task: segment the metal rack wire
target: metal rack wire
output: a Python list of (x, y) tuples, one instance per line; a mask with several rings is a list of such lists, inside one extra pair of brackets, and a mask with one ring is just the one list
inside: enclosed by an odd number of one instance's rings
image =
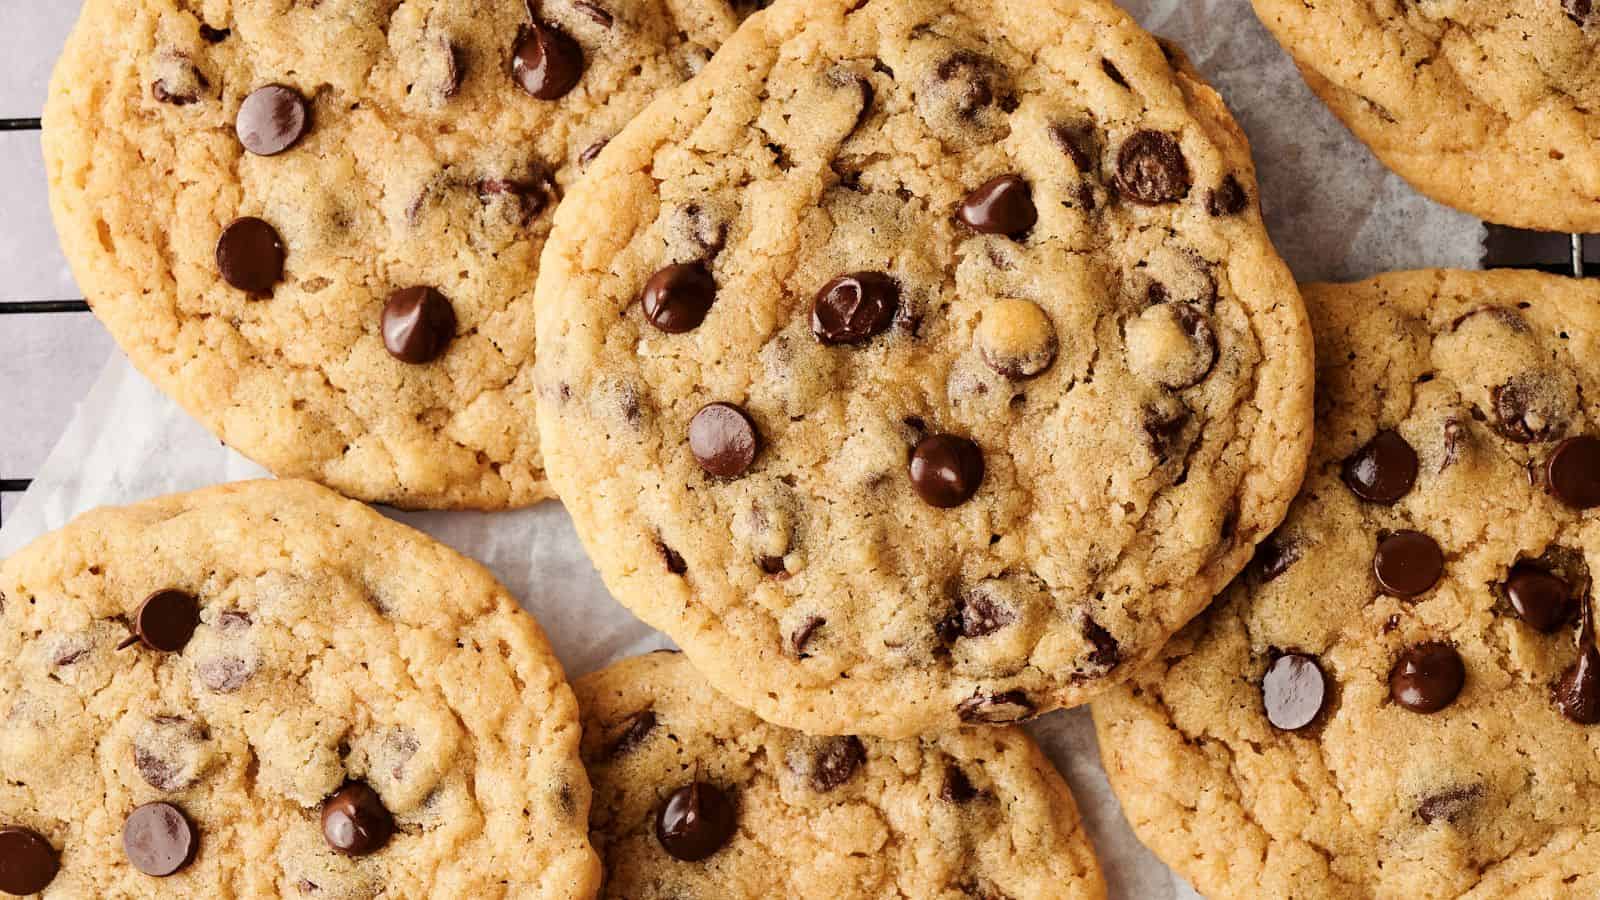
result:
[[(1562, 259), (1559, 251), (1562, 235), (1523, 231), (1490, 224), (1482, 262), (1486, 267), (1507, 268), (1530, 268), (1582, 277), (1587, 276), (1589, 267), (1586, 263), (1586, 236), (1577, 234), (1567, 235), (1566, 260)], [(0, 316), (42, 314), (82, 314), (91, 311), (86, 300), (0, 300)], [(42, 127), (40, 118), (0, 118), (0, 133), (37, 131)], [(7, 476), (18, 474), (0, 471), (0, 495), (25, 491), (32, 482), (32, 478)], [(1600, 256), (1600, 236), (1588, 236), (1587, 240)], [(1600, 277), (1600, 259), (1596, 259), (1595, 275)]]

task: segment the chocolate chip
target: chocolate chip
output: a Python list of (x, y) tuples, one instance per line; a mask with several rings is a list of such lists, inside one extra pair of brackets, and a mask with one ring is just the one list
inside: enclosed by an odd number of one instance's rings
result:
[(1213, 217), (1222, 217), (1236, 215), (1245, 209), (1249, 201), (1249, 195), (1233, 174), (1227, 174), (1218, 187), (1208, 192), (1206, 200), (1207, 211)]
[(1136, 202), (1153, 205), (1181, 200), (1188, 194), (1191, 184), (1190, 170), (1177, 140), (1166, 132), (1140, 131), (1124, 142), (1118, 154), (1117, 169), (1117, 184), (1121, 191)]
[(967, 803), (979, 796), (979, 792), (973, 785), (965, 772), (955, 765), (946, 765), (940, 792), (940, 796), (943, 801), (959, 805)]
[(133, 618), (133, 628), (141, 643), (150, 649), (163, 652), (179, 652), (187, 645), (199, 623), (199, 603), (193, 596), (182, 591), (169, 589), (154, 592), (141, 605)]
[(866, 760), (866, 748), (855, 735), (824, 739), (822, 748), (816, 752), (810, 764), (809, 784), (817, 793), (827, 793), (846, 783)]
[(659, 842), (669, 855), (681, 861), (696, 862), (709, 858), (728, 843), (736, 830), (736, 813), (733, 802), (721, 789), (708, 783), (696, 781), (674, 791), (658, 811), (655, 831)]
[(1286, 653), (1274, 659), (1267, 669), (1261, 685), (1263, 700), (1268, 720), (1276, 728), (1287, 731), (1294, 731), (1304, 728), (1315, 720), (1323, 708), (1328, 694), (1328, 681), (1314, 656), (1298, 653)]
[(936, 77), (945, 87), (939, 100), (956, 116), (970, 119), (981, 110), (994, 104), (1000, 75), (997, 65), (989, 58), (967, 50), (958, 50), (939, 63), (935, 70)]
[(1017, 174), (1006, 174), (991, 179), (967, 195), (958, 207), (957, 216), (959, 220), (977, 232), (985, 234), (998, 234), (1016, 238), (1023, 236), (1036, 224), (1038, 216), (1027, 181)]
[(1272, 581), (1286, 572), (1302, 556), (1299, 547), (1278, 535), (1273, 535), (1257, 546), (1253, 559), (1253, 564), (1260, 577), (1262, 583)]
[(604, 149), (608, 144), (611, 138), (607, 137), (596, 141), (585, 148), (578, 156), (578, 161), (580, 168), (588, 166)]
[(231, 29), (218, 29), (202, 23), (199, 27), (199, 36), (208, 43), (215, 44), (227, 39), (231, 34)]
[(478, 182), (477, 189), (480, 200), (486, 204), (497, 198), (507, 198), (517, 203), (519, 221), (524, 227), (548, 205), (552, 189), (548, 179), (527, 179), (485, 178)]
[(1433, 713), (1451, 704), (1459, 694), (1465, 681), (1465, 668), (1459, 653), (1450, 645), (1439, 642), (1426, 642), (1406, 649), (1389, 673), (1390, 693), (1393, 701), (1417, 713)]
[(1179, 456), (1184, 442), (1185, 429), (1192, 415), (1189, 409), (1180, 402), (1175, 401), (1171, 408), (1146, 407), (1143, 411), (1143, 429), (1152, 452), (1162, 464)]
[(1587, 26), (1594, 9), (1592, 0), (1562, 0), (1562, 7), (1568, 18), (1580, 27)]
[(222, 233), (217, 244), (215, 254), (217, 266), (224, 281), (238, 289), (257, 296), (270, 296), (276, 284), (282, 280), (285, 256), (284, 246), (275, 228), (259, 218), (244, 217), (235, 220)]
[(658, 725), (657, 714), (649, 708), (627, 718), (617, 730), (617, 735), (610, 743), (605, 752), (606, 759), (613, 759), (631, 751), (640, 745)]
[(597, 4), (583, 0), (574, 0), (573, 7), (602, 27), (609, 29), (614, 25), (614, 15)]
[(363, 782), (352, 782), (347, 784), (324, 802), (321, 817), (321, 826), (326, 843), (336, 851), (353, 856), (368, 855), (380, 849), (388, 842), (394, 831), (394, 820), (376, 791)]
[(1556, 389), (1539, 375), (1519, 375), (1491, 391), (1492, 413), (1490, 424), (1502, 436), (1519, 443), (1543, 442), (1558, 439), (1567, 429), (1565, 406), (1555, 394)]
[(1094, 160), (1098, 155), (1098, 140), (1094, 125), (1081, 121), (1080, 123), (1056, 123), (1049, 126), (1049, 134), (1055, 144), (1069, 156), (1080, 173), (1091, 174), (1095, 171)]
[(1101, 58), (1101, 65), (1103, 72), (1117, 85), (1124, 88), (1128, 88), (1129, 84), (1126, 79), (1117, 67), (1108, 58)]
[(1564, 440), (1556, 446), (1547, 459), (1545, 467), (1545, 479), (1550, 491), (1565, 505), (1580, 510), (1600, 506), (1600, 439), (1586, 434)]
[(669, 574), (682, 575), (687, 571), (687, 563), (681, 555), (665, 543), (658, 540), (657, 547), (662, 556)]
[(1554, 689), (1554, 700), (1559, 711), (1571, 721), (1585, 725), (1600, 723), (1600, 651), (1596, 647), (1592, 607), (1592, 600), (1584, 598), (1579, 637), (1579, 655), (1577, 660), (1562, 673)]
[(523, 28), (513, 52), (512, 77), (526, 93), (539, 100), (553, 100), (561, 98), (575, 87), (583, 72), (585, 63), (582, 49), (574, 40), (553, 26), (536, 20)]
[(826, 624), (826, 620), (818, 616), (810, 616), (802, 621), (789, 636), (789, 646), (795, 656), (802, 659), (808, 658), (809, 654), (805, 652), (819, 628)]
[(1016, 689), (1000, 693), (986, 695), (976, 690), (973, 695), (957, 704), (956, 712), (961, 720), (968, 723), (1001, 724), (1020, 722), (1030, 717), (1035, 711), (1035, 705), (1021, 689)]
[(177, 106), (186, 106), (198, 101), (202, 92), (209, 90), (210, 82), (187, 54), (168, 52), (157, 55), (156, 61), (158, 76), (151, 84), (151, 94), (156, 101)]
[(909, 477), (914, 490), (929, 505), (939, 508), (953, 508), (966, 502), (977, 492), (984, 478), (985, 468), (983, 453), (977, 444), (966, 438), (948, 434), (935, 434), (923, 438), (914, 448), (909, 465)]
[(840, 276), (830, 281), (819, 290), (814, 299), (811, 320), (812, 333), (824, 344), (835, 345), (860, 343), (884, 331), (893, 323), (900, 299), (899, 285), (891, 276), (876, 272), (858, 272)]
[(134, 764), (144, 781), (152, 787), (163, 792), (172, 792), (184, 789), (197, 782), (200, 767), (204, 761), (203, 745), (205, 737), (201, 729), (193, 723), (179, 717), (163, 716), (152, 719), (139, 729), (132, 742)]
[(1393, 430), (1383, 430), (1343, 463), (1342, 478), (1351, 491), (1364, 500), (1387, 505), (1395, 503), (1407, 494), (1413, 486), (1418, 472), (1418, 458), (1416, 452), (1406, 440)]
[(691, 420), (688, 431), (690, 449), (701, 468), (711, 475), (722, 478), (733, 478), (744, 474), (753, 464), (760, 445), (759, 434), (752, 420), (740, 407), (726, 403), (712, 403), (701, 408)]
[(1083, 622), (1083, 634), (1094, 649), (1089, 653), (1088, 660), (1092, 665), (1107, 670), (1114, 668), (1121, 662), (1120, 644), (1113, 635), (1093, 619), (1086, 616)]
[(698, 327), (705, 319), (716, 298), (717, 286), (712, 276), (700, 262), (670, 265), (658, 271), (647, 281), (641, 296), (641, 305), (645, 316), (656, 328), (669, 333), (684, 333)]
[(1381, 539), (1373, 557), (1373, 571), (1383, 591), (1390, 595), (1405, 598), (1418, 596), (1430, 590), (1443, 574), (1444, 558), (1439, 545), (1428, 535), (1412, 530), (1400, 530)]
[(1017, 298), (996, 300), (983, 310), (983, 316), (975, 331), (974, 340), (986, 365), (1008, 380), (1020, 381), (1039, 376), (1052, 365), (1058, 353), (1058, 341), (1056, 331), (1048, 315), (1034, 302)]
[(1416, 808), (1416, 815), (1426, 824), (1430, 825), (1438, 821), (1453, 824), (1474, 805), (1482, 797), (1484, 790), (1480, 784), (1467, 787), (1450, 789), (1423, 798)]
[(255, 668), (240, 658), (234, 657), (220, 657), (201, 662), (196, 668), (199, 679), (204, 686), (213, 692), (227, 694), (237, 692), (254, 674)]
[(1003, 603), (986, 585), (980, 584), (957, 597), (954, 607), (936, 627), (941, 637), (948, 643), (960, 638), (977, 638), (987, 636), (1016, 621), (1017, 612)]
[(1570, 620), (1574, 607), (1572, 589), (1565, 580), (1550, 572), (1527, 562), (1520, 562), (1512, 568), (1504, 585), (1506, 597), (1517, 616), (1537, 631), (1551, 633)]
[(310, 109), (306, 100), (296, 89), (280, 84), (272, 84), (257, 89), (249, 94), (241, 104), (236, 118), (236, 132), (238, 140), (247, 151), (260, 156), (271, 156), (284, 152), (296, 144), (309, 129)]
[(456, 334), (457, 318), (450, 301), (435, 288), (427, 286), (414, 286), (395, 291), (388, 299), (382, 312), (381, 329), (385, 346), (392, 357), (409, 364), (424, 364), (439, 359)]
[(0, 892), (20, 896), (42, 892), (51, 882), (59, 870), (59, 859), (55, 850), (44, 836), (30, 829), (20, 826), (0, 826)]
[(144, 874), (156, 877), (170, 876), (184, 868), (194, 859), (199, 843), (199, 835), (194, 825), (178, 807), (162, 801), (139, 806), (126, 819), (123, 832), (124, 851), (132, 865)]

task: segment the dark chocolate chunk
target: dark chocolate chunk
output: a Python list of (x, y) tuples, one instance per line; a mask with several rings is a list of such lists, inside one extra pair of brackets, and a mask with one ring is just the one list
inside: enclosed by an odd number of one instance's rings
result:
[(733, 478), (744, 474), (753, 464), (760, 446), (759, 434), (754, 423), (742, 408), (726, 403), (713, 403), (702, 407), (691, 420), (688, 431), (688, 440), (691, 451), (702, 469), (711, 475), (722, 478)]
[(716, 298), (716, 284), (710, 272), (701, 264), (697, 262), (670, 265), (658, 271), (647, 281), (641, 296), (641, 306), (645, 316), (656, 328), (669, 333), (683, 333), (698, 327), (704, 320)]
[(1393, 430), (1383, 430), (1343, 463), (1342, 472), (1343, 481), (1357, 496), (1368, 501), (1387, 505), (1395, 503), (1409, 492), (1415, 482), (1418, 471), (1418, 458), (1416, 452), (1406, 440)]
[(1450, 645), (1439, 642), (1427, 642), (1410, 647), (1401, 656), (1391, 670), (1389, 680), (1391, 696), (1395, 702), (1415, 712), (1432, 713), (1440, 710), (1454, 702), (1464, 685), (1465, 667), (1459, 653)]
[(1122, 193), (1137, 202), (1151, 205), (1177, 201), (1187, 196), (1191, 186), (1190, 170), (1177, 140), (1170, 134), (1149, 130), (1138, 132), (1125, 141), (1118, 153), (1117, 168), (1117, 184)]
[(376, 791), (363, 782), (352, 782), (347, 784), (324, 802), (321, 817), (322, 830), (326, 843), (336, 851), (353, 856), (368, 855), (380, 849), (388, 842), (394, 831), (394, 820)]
[(187, 816), (175, 805), (163, 802), (154, 802), (137, 807), (126, 819), (123, 832), (124, 850), (131, 864), (144, 874), (156, 877), (165, 877), (176, 873), (192, 862), (198, 849), (199, 833)]
[(892, 323), (899, 304), (899, 285), (891, 276), (876, 272), (858, 272), (840, 276), (830, 281), (819, 290), (814, 299), (811, 320), (812, 333), (823, 343), (832, 345), (860, 343), (886, 330)]
[(224, 281), (236, 288), (257, 296), (270, 296), (278, 282), (282, 281), (286, 250), (281, 239), (273, 227), (259, 218), (244, 217), (235, 220), (222, 232), (216, 247), (215, 256), (218, 269)]
[(1269, 722), (1278, 729), (1289, 731), (1299, 730), (1311, 724), (1322, 711), (1329, 693), (1329, 683), (1315, 657), (1300, 653), (1286, 653), (1275, 658), (1267, 669), (1261, 685), (1263, 701)]
[(1444, 558), (1439, 545), (1428, 535), (1412, 530), (1401, 530), (1380, 540), (1373, 558), (1373, 571), (1383, 591), (1390, 595), (1405, 598), (1418, 596), (1430, 590), (1443, 574)]
[(553, 100), (561, 98), (575, 87), (583, 74), (585, 63), (583, 51), (574, 40), (553, 26), (536, 20), (523, 28), (513, 52), (512, 77), (526, 93), (539, 100)]
[(696, 781), (673, 792), (658, 812), (655, 831), (659, 842), (669, 855), (684, 862), (697, 862), (708, 858), (724, 847), (735, 834), (737, 819), (734, 803), (720, 788), (706, 782)]
[(381, 330), (385, 347), (393, 357), (403, 362), (416, 365), (432, 362), (441, 356), (455, 336), (457, 318), (451, 302), (435, 288), (428, 286), (414, 286), (395, 291), (388, 299), (382, 312)]
[(236, 136), (247, 151), (260, 156), (272, 156), (290, 149), (308, 132), (310, 124), (310, 107), (305, 98), (293, 88), (282, 84), (272, 84), (257, 89), (249, 94), (241, 104), (236, 119)]
[(917, 494), (930, 505), (939, 508), (953, 508), (971, 499), (980, 487), (985, 473), (985, 465), (982, 450), (972, 440), (949, 434), (934, 434), (924, 438), (914, 447), (909, 466), (910, 481)]
[(20, 896), (42, 892), (53, 880), (59, 869), (59, 859), (56, 850), (42, 834), (21, 826), (0, 826), (0, 892)]
[(982, 234), (998, 234), (1020, 239), (1037, 223), (1038, 215), (1028, 183), (1020, 175), (1008, 174), (994, 177), (969, 193), (959, 206), (957, 212), (958, 219), (972, 229)]

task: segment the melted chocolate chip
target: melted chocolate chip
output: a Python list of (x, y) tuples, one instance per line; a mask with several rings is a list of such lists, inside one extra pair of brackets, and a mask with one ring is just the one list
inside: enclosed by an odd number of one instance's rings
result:
[(900, 294), (898, 283), (888, 275), (876, 272), (860, 272), (840, 276), (827, 283), (815, 296), (811, 318), (811, 327), (814, 335), (824, 344), (835, 345), (860, 343), (884, 331), (892, 324), (899, 305)]
[(744, 474), (753, 463), (760, 447), (759, 434), (752, 420), (740, 407), (726, 403), (713, 403), (702, 407), (691, 420), (688, 431), (688, 439), (691, 451), (702, 469), (712, 476), (723, 478), (733, 478)]
[(824, 747), (818, 752), (812, 762), (809, 780), (811, 788), (819, 793), (830, 792), (848, 781), (866, 760), (866, 749), (862, 742), (854, 735), (828, 739)]
[(685, 559), (671, 547), (658, 540), (657, 545), (658, 549), (661, 554), (668, 572), (675, 575), (683, 575), (687, 570), (687, 565)]
[(980, 585), (957, 598), (955, 607), (937, 626), (938, 632), (947, 643), (960, 638), (976, 638), (991, 635), (1016, 620), (1016, 612), (999, 601)]
[(1562, 7), (1568, 18), (1580, 27), (1586, 26), (1593, 14), (1594, 7), (1592, 0), (1562, 0)]
[(204, 686), (213, 692), (226, 694), (238, 692), (254, 673), (254, 667), (238, 657), (220, 657), (201, 662), (196, 668), (197, 675)]
[(199, 36), (208, 43), (215, 44), (227, 39), (231, 34), (231, 29), (218, 29), (202, 23), (199, 27)]
[(1276, 728), (1287, 731), (1295, 731), (1310, 725), (1321, 712), (1327, 699), (1329, 684), (1315, 657), (1307, 654), (1287, 653), (1278, 657), (1269, 665), (1261, 684), (1262, 695), (1268, 721)]
[(217, 244), (215, 254), (217, 266), (224, 281), (238, 289), (257, 296), (270, 296), (277, 283), (282, 280), (286, 249), (274, 227), (259, 218), (244, 217), (235, 220), (222, 233)]
[(795, 656), (802, 659), (808, 658), (809, 654), (805, 652), (819, 628), (826, 624), (826, 620), (818, 616), (810, 616), (801, 622), (789, 636), (789, 647)]
[(1491, 393), (1492, 408), (1491, 425), (1502, 436), (1519, 443), (1544, 442), (1557, 439), (1565, 432), (1567, 424), (1558, 400), (1551, 398), (1542, 378), (1537, 375), (1520, 375), (1493, 389)]
[(1437, 642), (1427, 642), (1410, 647), (1403, 653), (1390, 672), (1389, 679), (1391, 697), (1397, 703), (1417, 713), (1432, 713), (1440, 710), (1454, 702), (1463, 687), (1465, 676), (1464, 664), (1458, 652), (1448, 644)]
[(1273, 535), (1257, 546), (1253, 560), (1254, 569), (1259, 573), (1262, 583), (1272, 581), (1286, 572), (1302, 556), (1299, 547), (1278, 535)]
[(1535, 630), (1546, 633), (1553, 632), (1571, 619), (1574, 606), (1572, 590), (1566, 581), (1553, 573), (1526, 562), (1520, 562), (1512, 568), (1504, 585), (1507, 599), (1517, 616)]
[(413, 286), (396, 291), (389, 297), (382, 312), (381, 327), (384, 344), (391, 356), (408, 364), (424, 364), (439, 359), (455, 336), (457, 318), (450, 301), (435, 288), (427, 286)]
[(1248, 206), (1249, 195), (1234, 175), (1228, 174), (1223, 179), (1218, 187), (1208, 192), (1206, 200), (1207, 213), (1215, 218), (1235, 215), (1241, 212)]
[(909, 475), (914, 490), (929, 505), (939, 508), (953, 508), (966, 502), (977, 492), (984, 478), (985, 466), (982, 450), (972, 440), (948, 434), (935, 434), (922, 438), (913, 451), (909, 466)]
[(1589, 725), (1600, 723), (1600, 651), (1596, 647), (1592, 608), (1592, 601), (1585, 598), (1579, 637), (1579, 655), (1577, 660), (1563, 672), (1554, 689), (1554, 700), (1559, 711), (1568, 719), (1578, 724)]
[(1373, 560), (1373, 571), (1382, 590), (1389, 595), (1405, 598), (1418, 596), (1430, 590), (1443, 574), (1444, 558), (1439, 545), (1428, 535), (1412, 530), (1402, 530), (1383, 538), (1378, 544)]
[(1545, 466), (1545, 479), (1550, 492), (1565, 505), (1580, 510), (1600, 506), (1600, 439), (1586, 434), (1562, 440), (1550, 453)]
[(614, 16), (608, 11), (597, 4), (583, 0), (575, 0), (573, 7), (602, 27), (609, 29), (614, 25)]
[(144, 874), (156, 877), (170, 876), (184, 868), (194, 859), (199, 843), (199, 834), (194, 825), (178, 807), (168, 803), (158, 802), (143, 805), (135, 809), (126, 819), (123, 832), (124, 851), (132, 865)]
[(182, 591), (168, 589), (157, 591), (144, 600), (134, 616), (132, 626), (140, 642), (150, 649), (163, 652), (179, 652), (187, 645), (199, 623), (199, 603), (193, 596)]
[(576, 86), (584, 70), (585, 63), (582, 49), (574, 40), (553, 26), (538, 20), (523, 28), (513, 52), (512, 77), (526, 93), (539, 100), (553, 100), (561, 98)]
[(1427, 825), (1440, 821), (1453, 824), (1483, 797), (1484, 789), (1480, 784), (1467, 787), (1453, 788), (1422, 798), (1416, 809), (1416, 815)]
[(477, 188), (480, 201), (487, 203), (498, 197), (511, 198), (520, 208), (520, 221), (525, 226), (548, 205), (552, 189), (548, 179), (521, 180), (498, 178), (485, 178), (478, 181)]
[(653, 710), (647, 709), (631, 716), (623, 722), (615, 737), (605, 751), (606, 758), (613, 759), (631, 751), (640, 745), (658, 725), (658, 717)]
[(241, 104), (236, 119), (236, 135), (242, 146), (250, 153), (261, 156), (272, 156), (288, 150), (298, 142), (309, 129), (310, 109), (306, 100), (296, 89), (280, 84), (272, 84), (257, 89), (249, 94)]
[(1068, 155), (1080, 173), (1090, 174), (1095, 170), (1093, 161), (1098, 154), (1098, 143), (1094, 126), (1088, 123), (1057, 123), (1050, 126), (1049, 133), (1052, 140), (1062, 152)]
[(1083, 624), (1083, 633), (1094, 649), (1090, 653), (1088, 659), (1092, 665), (1108, 670), (1113, 668), (1121, 662), (1120, 644), (1107, 630), (1091, 618), (1085, 617)]
[(30, 829), (19, 826), (0, 826), (0, 892), (20, 896), (42, 892), (53, 880), (59, 869), (59, 859), (55, 850), (44, 836)]
[(733, 802), (721, 789), (708, 783), (696, 781), (674, 791), (659, 810), (656, 823), (656, 835), (663, 849), (674, 858), (687, 862), (697, 862), (708, 858), (725, 846), (735, 833), (737, 816)]
[(1117, 85), (1124, 88), (1128, 88), (1129, 84), (1124, 76), (1111, 60), (1102, 57), (1101, 64), (1103, 72)]
[(641, 305), (645, 316), (656, 328), (669, 333), (683, 333), (694, 329), (704, 321), (716, 298), (717, 286), (711, 274), (699, 262), (670, 265), (658, 271), (647, 281), (641, 296)]
[(997, 84), (1000, 76), (997, 66), (991, 59), (971, 51), (959, 50), (949, 56), (936, 67), (935, 74), (938, 80), (954, 87), (947, 99), (951, 110), (955, 115), (965, 118), (972, 118), (979, 111), (994, 104)]
[(1023, 690), (1011, 690), (1002, 693), (985, 695), (978, 691), (958, 704), (956, 711), (961, 720), (968, 723), (1003, 724), (1019, 722), (1030, 717), (1034, 713), (1035, 705)]
[(380, 849), (388, 842), (394, 831), (394, 821), (378, 793), (365, 783), (353, 782), (346, 785), (324, 802), (321, 818), (321, 826), (326, 843), (336, 851), (353, 856), (368, 855)]
[(1412, 489), (1418, 472), (1418, 457), (1411, 445), (1395, 431), (1386, 430), (1379, 433), (1369, 442), (1343, 463), (1342, 474), (1344, 482), (1358, 497), (1374, 503), (1394, 504)]
[(1182, 445), (1185, 428), (1191, 417), (1191, 411), (1180, 403), (1176, 408), (1169, 410), (1148, 407), (1144, 409), (1143, 429), (1152, 452), (1160, 462), (1164, 463), (1176, 457)]
[(1016, 238), (1023, 236), (1036, 224), (1038, 216), (1029, 185), (1020, 175), (1010, 174), (995, 177), (969, 193), (959, 206), (957, 212), (958, 219), (972, 229), (982, 234), (998, 234)]
[(588, 146), (578, 155), (578, 162), (580, 167), (586, 167), (593, 162), (609, 143), (610, 138), (601, 138)]
[(1166, 132), (1140, 131), (1124, 142), (1117, 156), (1117, 184), (1122, 193), (1137, 202), (1151, 205), (1177, 201), (1187, 196), (1191, 185), (1190, 170), (1177, 140)]
[(979, 793), (963, 770), (954, 765), (948, 765), (945, 770), (940, 793), (940, 797), (946, 802), (957, 804), (965, 804), (976, 798)]

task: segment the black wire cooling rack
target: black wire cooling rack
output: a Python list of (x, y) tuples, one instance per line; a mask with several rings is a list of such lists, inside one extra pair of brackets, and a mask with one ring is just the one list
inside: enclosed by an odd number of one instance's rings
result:
[[(1487, 268), (1528, 268), (1581, 277), (1588, 275), (1600, 276), (1600, 236), (1523, 231), (1490, 224), (1481, 263)], [(70, 300), (0, 300), (0, 316), (44, 314), (81, 314), (90, 312), (89, 304), (83, 299)], [(42, 125), (40, 118), (0, 118), (0, 133), (38, 131)], [(27, 477), (8, 477), (18, 474), (0, 471), (0, 495), (25, 491), (33, 481)]]

